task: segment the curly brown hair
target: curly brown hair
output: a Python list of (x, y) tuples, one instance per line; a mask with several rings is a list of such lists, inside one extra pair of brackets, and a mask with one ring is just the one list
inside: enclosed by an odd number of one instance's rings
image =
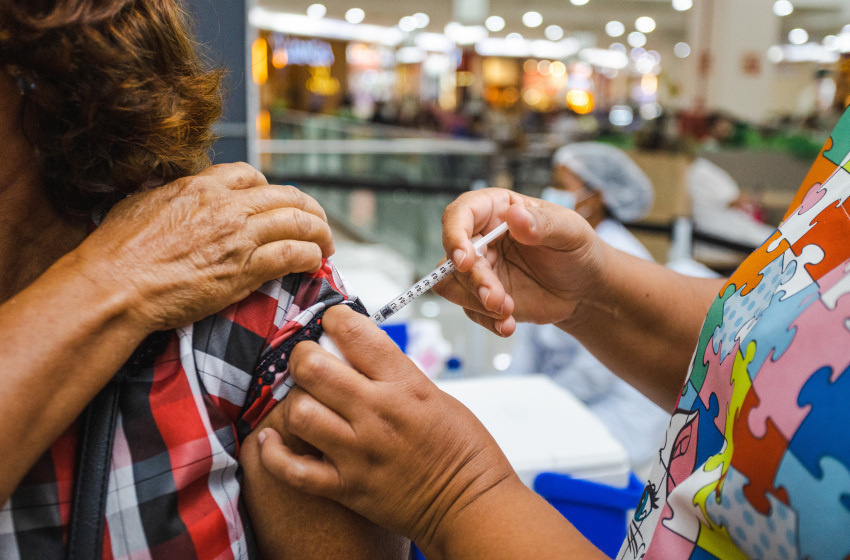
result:
[(37, 152), (45, 189), (58, 210), (71, 215), (87, 215), (97, 206), (110, 203), (146, 185), (160, 184), (197, 172), (209, 164), (208, 150), (215, 139), (210, 126), (221, 116), (221, 70), (207, 68), (201, 61), (180, 0), (0, 0), (0, 61), (17, 80), (24, 98), (22, 103), (24, 131)]

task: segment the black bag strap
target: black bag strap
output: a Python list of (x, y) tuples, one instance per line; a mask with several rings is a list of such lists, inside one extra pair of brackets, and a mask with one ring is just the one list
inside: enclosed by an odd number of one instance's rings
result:
[(67, 560), (96, 560), (102, 557), (102, 548), (108, 480), (110, 471), (115, 428), (117, 421), (120, 390), (124, 378), (127, 374), (128, 365), (124, 365), (116, 375), (95, 397), (85, 410), (82, 417), (74, 498), (71, 513)]
[(152, 367), (156, 359), (165, 349), (171, 336), (170, 331), (157, 331), (148, 336), (109, 382), (88, 405), (81, 416), (80, 433), (77, 449), (78, 457), (69, 533), (67, 560), (99, 560), (102, 556), (102, 545), (105, 526), (105, 512), (114, 438), (118, 415), (120, 391), (125, 379), (146, 367)]

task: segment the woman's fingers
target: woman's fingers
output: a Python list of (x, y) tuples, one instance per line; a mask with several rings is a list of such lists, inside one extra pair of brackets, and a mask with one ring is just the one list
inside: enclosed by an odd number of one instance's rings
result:
[(531, 246), (542, 246), (561, 251), (572, 251), (577, 249), (587, 242), (588, 232), (593, 230), (586, 221), (574, 212), (554, 204), (544, 202), (539, 206), (512, 206), (507, 213), (507, 218), (511, 227), (511, 236), (521, 244)]
[(334, 466), (323, 459), (310, 455), (300, 455), (292, 451), (283, 441), (280, 435), (274, 430), (266, 427), (258, 436), (261, 446), (260, 454), (263, 465), (272, 475), (284, 481), (296, 489), (332, 499), (340, 495), (342, 487), (339, 474)]
[(496, 286), (495, 290), (489, 287), (488, 283), (479, 283), (474, 279), (465, 274), (457, 273), (439, 283), (435, 288), (435, 292), (442, 297), (466, 309), (499, 319), (503, 319), (512, 314), (513, 310), (513, 300), (504, 290), (501, 283), (497, 281), (492, 284)]
[(349, 447), (355, 435), (349, 422), (303, 388), (295, 386), (282, 402), (284, 424), (289, 432), (323, 452), (331, 451)]
[(442, 217), (443, 235), (443, 245), (447, 253), (452, 259), (458, 270), (467, 271), (471, 266), (476, 257), (471, 240), (476, 234), (486, 234), (504, 221), (504, 214), (514, 199), (521, 200), (520, 196), (504, 189), (484, 189), (462, 195), (447, 207)]
[(265, 244), (255, 248), (247, 260), (245, 272), (258, 280), (259, 284), (291, 273), (306, 272), (315, 272), (320, 268), (322, 260), (322, 249), (314, 243), (306, 241), (283, 240)]
[(474, 322), (480, 325), (494, 333), (500, 336), (505, 337), (511, 336), (516, 330), (516, 320), (511, 316), (504, 319), (497, 319), (469, 309), (464, 309), (464, 313)]
[[(363, 396), (367, 390), (368, 379), (322, 348), (316, 342), (306, 341), (298, 344), (290, 355), (289, 361), (290, 373), (298, 387), (302, 388), (335, 412), (341, 417), (347, 419), (362, 406)], [(322, 321), (325, 325), (329, 310)]]
[(367, 317), (353, 311), (345, 306), (335, 306), (327, 311), (323, 317), (324, 332), (331, 338), (354, 369), (371, 379), (377, 381), (389, 381), (408, 372), (424, 378), (424, 374), (414, 367), (415, 372), (410, 369), (411, 363), (392, 340)]
[(314, 243), (321, 249), (322, 256), (327, 257), (331, 256), (334, 250), (332, 234), (328, 223), (316, 215), (294, 207), (284, 207), (272, 209), (261, 213), (248, 216), (245, 226), (249, 237), (259, 246), (281, 240), (304, 241)]
[(282, 207), (290, 207), (299, 209), (316, 216), (322, 220), (327, 221), (326, 214), (320, 204), (314, 199), (294, 186), (288, 185), (272, 185), (264, 184), (244, 191), (245, 201), (253, 213), (259, 213)]

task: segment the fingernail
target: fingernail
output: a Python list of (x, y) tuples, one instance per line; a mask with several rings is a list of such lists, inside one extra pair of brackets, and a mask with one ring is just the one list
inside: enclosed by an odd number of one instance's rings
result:
[(453, 261), (456, 266), (460, 266), (466, 258), (466, 253), (459, 249), (458, 249), (453, 252)]
[(257, 439), (260, 445), (262, 445), (266, 439), (266, 435), (265, 430), (263, 430), (258, 434)]
[(488, 301), (491, 290), (485, 286), (482, 286), (479, 290), (479, 295), (482, 302), (486, 309), (487, 301)]
[(500, 308), (499, 313), (500, 316), (503, 315), (504, 305), (505, 303), (504, 300)]
[(503, 334), (502, 333), (502, 326), (503, 322), (501, 321), (496, 321), (494, 325), (499, 335)]

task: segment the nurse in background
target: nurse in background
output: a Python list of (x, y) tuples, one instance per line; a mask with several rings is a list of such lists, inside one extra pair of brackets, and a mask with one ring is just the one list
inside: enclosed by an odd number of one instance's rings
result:
[[(670, 416), (635, 389), (605, 367), (573, 337), (554, 325), (517, 324), (515, 344), (509, 374), (545, 373), (584, 402), (606, 425), (627, 450), (633, 469), (642, 476), (658, 451)], [(617, 249), (649, 261), (653, 260), (649, 252), (622, 224), (642, 219), (649, 211), (653, 200), (653, 187), (648, 177), (623, 151), (610, 145), (593, 142), (569, 144), (557, 150), (553, 158), (553, 176), (555, 185), (542, 190), (541, 198), (576, 211), (586, 219), (602, 240)]]

